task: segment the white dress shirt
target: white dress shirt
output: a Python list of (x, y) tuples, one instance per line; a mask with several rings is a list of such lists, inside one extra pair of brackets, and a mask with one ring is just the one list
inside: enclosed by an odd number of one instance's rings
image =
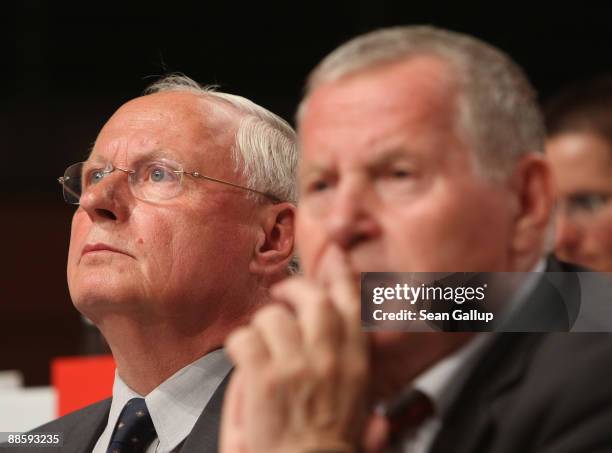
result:
[(217, 388), (229, 372), (232, 366), (221, 348), (210, 353), (181, 369), (144, 397), (128, 387), (116, 371), (113, 389), (113, 395), (108, 422), (104, 431), (98, 440), (92, 453), (105, 453), (108, 447), (114, 429), (120, 414), (124, 406), (131, 398), (140, 397), (144, 398), (158, 436), (147, 449), (145, 453), (172, 453), (183, 442), (190, 432)]
[(413, 436), (404, 439), (400, 451), (407, 453), (425, 453), (429, 451), (435, 437), (441, 428), (443, 418), (474, 368), (487, 346), (493, 341), (495, 333), (480, 333), (472, 339), (464, 346), (457, 351), (441, 360), (421, 374), (412, 383), (410, 389), (419, 390), (429, 398), (434, 408), (434, 415), (425, 421)]

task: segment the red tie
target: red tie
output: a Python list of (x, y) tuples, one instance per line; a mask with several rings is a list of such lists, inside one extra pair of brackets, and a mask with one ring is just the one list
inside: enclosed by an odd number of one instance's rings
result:
[(418, 390), (412, 390), (404, 397), (387, 407), (386, 414), (389, 424), (389, 442), (391, 446), (402, 438), (404, 434), (412, 433), (421, 426), (426, 419), (433, 415), (434, 409), (432, 402), (425, 394)]

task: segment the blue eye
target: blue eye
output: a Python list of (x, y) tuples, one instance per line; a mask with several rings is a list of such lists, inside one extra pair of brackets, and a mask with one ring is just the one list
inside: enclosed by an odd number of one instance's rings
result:
[(145, 175), (147, 181), (154, 182), (154, 183), (171, 182), (175, 181), (176, 175), (173, 171), (159, 165), (155, 165), (150, 167), (149, 167)]
[(159, 168), (155, 168), (151, 171), (150, 175), (150, 179), (155, 182), (158, 182), (163, 181), (166, 175), (166, 171), (163, 169)]
[(103, 169), (95, 169), (91, 171), (90, 171), (88, 175), (87, 181), (88, 185), (92, 184), (96, 184), (102, 180), (105, 177), (106, 173)]

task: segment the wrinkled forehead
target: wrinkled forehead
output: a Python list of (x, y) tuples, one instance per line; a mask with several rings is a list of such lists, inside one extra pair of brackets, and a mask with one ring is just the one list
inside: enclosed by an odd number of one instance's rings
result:
[(408, 60), (395, 62), (358, 72), (337, 80), (324, 83), (313, 89), (305, 105), (299, 126), (299, 135), (301, 147), (302, 167), (312, 160), (336, 158), (341, 161), (372, 159), (376, 153), (386, 153), (394, 149), (420, 150), (433, 149), (437, 147), (448, 148), (448, 141), (457, 135), (460, 92), (457, 79), (450, 72), (451, 65), (437, 57), (419, 56)]
[(132, 162), (161, 157), (181, 164), (187, 169), (193, 167), (203, 172), (209, 166), (224, 173), (232, 172), (231, 155), (236, 133), (238, 115), (228, 108), (201, 95), (184, 92), (163, 92), (140, 97), (128, 102), (118, 109), (100, 131), (88, 160), (110, 162), (119, 165), (129, 166)]

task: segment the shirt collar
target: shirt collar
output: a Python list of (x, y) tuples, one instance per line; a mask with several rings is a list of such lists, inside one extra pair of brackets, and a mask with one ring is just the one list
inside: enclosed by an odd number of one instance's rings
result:
[[(191, 363), (177, 372), (144, 397), (158, 436), (159, 444), (158, 450), (169, 452), (176, 448), (189, 434), (219, 385), (230, 371), (232, 365), (222, 349), (218, 349)], [(113, 429), (124, 406), (132, 397), (143, 397), (130, 388), (116, 372), (113, 388), (113, 395), (107, 428)]]
[(493, 339), (495, 334), (489, 333), (480, 333), (454, 353), (442, 359), (419, 375), (413, 381), (410, 388), (418, 390), (425, 394), (432, 402), (437, 416), (443, 417), (460, 389), (463, 385), (486, 347)]
[(541, 258), (526, 276), (522, 284), (511, 298), (504, 310), (503, 317), (507, 319), (520, 308), (527, 301), (529, 296), (536, 288), (541, 278), (543, 273), (546, 269), (546, 262), (545, 258)]

